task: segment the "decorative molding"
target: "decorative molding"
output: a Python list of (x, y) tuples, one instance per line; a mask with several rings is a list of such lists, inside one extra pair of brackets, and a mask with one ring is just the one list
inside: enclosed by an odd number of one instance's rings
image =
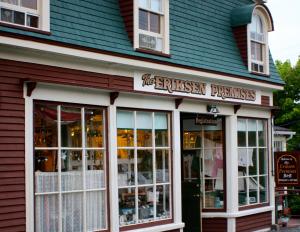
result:
[(36, 87), (37, 83), (32, 81), (27, 81), (29, 82), (25, 82), (27, 87), (27, 96), (30, 97), (31, 97), (32, 93)]
[(177, 110), (183, 101), (183, 98), (178, 98), (176, 99), (175, 100), (175, 107)]
[(241, 107), (241, 105), (234, 105), (234, 114), (238, 113), (237, 112)]
[(110, 104), (113, 105), (114, 105), (115, 101), (119, 96), (119, 92), (111, 92), (110, 95)]

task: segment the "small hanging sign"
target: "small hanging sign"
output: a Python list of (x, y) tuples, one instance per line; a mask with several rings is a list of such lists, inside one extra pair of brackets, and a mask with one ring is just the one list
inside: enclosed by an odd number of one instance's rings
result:
[(276, 185), (277, 187), (288, 186), (300, 186), (299, 173), (300, 167), (297, 165), (299, 165), (300, 157), (300, 153), (298, 152), (276, 152), (275, 155), (275, 172)]
[(198, 125), (206, 125), (217, 126), (218, 122), (218, 119), (216, 117), (212, 116), (208, 116), (198, 115), (195, 119), (195, 124)]

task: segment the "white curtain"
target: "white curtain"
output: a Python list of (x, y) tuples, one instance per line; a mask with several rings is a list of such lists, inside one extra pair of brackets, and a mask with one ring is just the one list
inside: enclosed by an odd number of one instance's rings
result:
[[(54, 232), (58, 231), (59, 218), (61, 215), (62, 225), (62, 232), (79, 232), (84, 231), (83, 224), (83, 219), (84, 215), (83, 210), (83, 192), (75, 193), (62, 193), (62, 212), (59, 212), (59, 193), (51, 194), (49, 193), (58, 192), (58, 173), (52, 172), (35, 172), (35, 189), (36, 193), (45, 193), (45, 195), (37, 195), (35, 203), (36, 227), (36, 232)], [(104, 172), (101, 170), (90, 170), (86, 172), (86, 189), (92, 189), (97, 191), (86, 192), (86, 215), (87, 231), (99, 230), (105, 228), (106, 222), (105, 191), (96, 190), (105, 187), (104, 176)], [(62, 190), (68, 191), (73, 190), (83, 190), (82, 181), (82, 171), (70, 171), (68, 172), (62, 172), (61, 175)]]

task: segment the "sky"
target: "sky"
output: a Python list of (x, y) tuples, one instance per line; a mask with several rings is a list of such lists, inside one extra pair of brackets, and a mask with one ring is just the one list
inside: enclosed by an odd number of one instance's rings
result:
[(274, 31), (269, 33), (269, 44), (272, 56), (274, 60), (279, 60), (284, 61), (289, 59), (294, 66), (297, 61), (300, 54), (300, 0), (268, 0), (266, 5), (267, 5), (273, 17), (274, 25)]

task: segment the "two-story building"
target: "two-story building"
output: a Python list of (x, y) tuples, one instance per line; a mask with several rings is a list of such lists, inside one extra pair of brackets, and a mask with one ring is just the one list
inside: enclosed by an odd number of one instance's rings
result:
[(276, 71), (268, 46), (268, 33), (274, 30), (271, 14), (262, 1), (240, 0), (118, 0), (0, 0), (0, 231), (13, 232), (21, 231), (36, 232), (94, 231), (171, 232), (263, 231), (269, 229), (274, 221), (274, 182), (272, 174), (271, 129), (272, 91), (283, 89), (283, 83)]

